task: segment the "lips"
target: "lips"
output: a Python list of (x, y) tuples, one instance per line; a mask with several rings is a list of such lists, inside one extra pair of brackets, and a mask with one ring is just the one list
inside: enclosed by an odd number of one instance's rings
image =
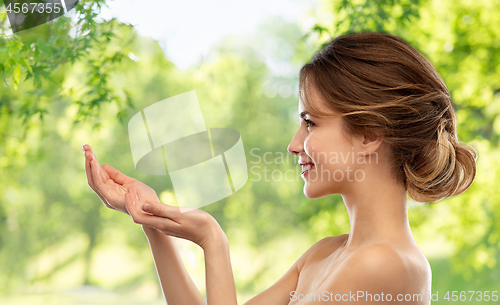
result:
[(302, 171), (301, 175), (303, 175), (311, 170), (314, 166), (314, 164), (312, 163), (307, 163), (303, 162), (305, 163), (299, 163), (302, 167), (303, 171)]

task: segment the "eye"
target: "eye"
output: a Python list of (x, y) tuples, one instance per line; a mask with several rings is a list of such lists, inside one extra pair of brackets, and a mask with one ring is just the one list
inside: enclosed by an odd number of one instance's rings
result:
[(315, 123), (308, 119), (304, 119), (304, 120), (308, 126), (308, 127), (315, 126), (317, 125)]

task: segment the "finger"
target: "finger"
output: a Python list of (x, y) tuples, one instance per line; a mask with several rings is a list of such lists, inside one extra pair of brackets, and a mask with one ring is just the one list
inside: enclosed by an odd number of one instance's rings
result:
[(93, 176), (94, 184), (100, 190), (101, 190), (106, 187), (105, 186), (106, 182), (110, 179), (107, 173), (102, 168), (99, 164), (97, 160), (98, 159), (93, 158), (91, 162), (91, 168), (95, 168), (95, 171), (92, 172)]
[(91, 171), (90, 162), (92, 159), (92, 154), (86, 150), (85, 151), (84, 155), (85, 157), (85, 167), (88, 183), (91, 188), (94, 188), (94, 184), (92, 175)]
[(90, 145), (86, 144), (85, 143), (82, 147), (82, 150), (85, 152), (90, 151), (88, 152), (92, 152)]
[(146, 202), (141, 202), (141, 204), (143, 211), (150, 213), (154, 215), (169, 218), (177, 222), (179, 218), (181, 211), (179, 207), (170, 206), (162, 203), (160, 202), (152, 202), (144, 203)]
[[(134, 197), (138, 208), (142, 213), (147, 212), (146, 216), (147, 215), (152, 215), (159, 218), (159, 217), (171, 219), (171, 220), (175, 221), (173, 218), (180, 213), (177, 207), (173, 207), (159, 202), (146, 202), (142, 193), (140, 190), (136, 190), (131, 186), (132, 194), (130, 194)], [(153, 208), (148, 208), (150, 206)]]
[[(101, 166), (95, 154), (92, 150), (90, 146), (90, 145), (87, 144), (83, 146), (83, 148), (85, 151), (86, 159), (88, 159), (90, 163), (94, 159), (97, 163), (99, 170), (101, 167)], [(100, 171), (100, 174), (101, 172), (103, 182), (106, 183), (109, 178), (109, 176), (106, 171)]]
[(96, 159), (92, 159), (91, 164), (91, 171), (94, 183), (94, 191), (96, 192), (103, 202), (107, 207), (115, 209), (115, 208), (110, 205), (109, 204), (105, 198), (106, 198), (107, 188), (104, 184), (101, 177), (100, 172), (103, 170), (100, 170)]
[(137, 218), (137, 214), (138, 208), (136, 207), (137, 203), (137, 195), (135, 189), (131, 187), (125, 189), (126, 193), (125, 194), (125, 207), (128, 212), (128, 213), (133, 219), (136, 224), (135, 218)]
[[(100, 174), (101, 180), (104, 184), (107, 184), (110, 180), (112, 181), (109, 176), (107, 172), (101, 167), (103, 166), (97, 165), (99, 166), (99, 170), (98, 173)], [(94, 160), (98, 163), (97, 159)], [(114, 180), (113, 183), (115, 183)]]
[(107, 172), (103, 170), (102, 171), (102, 167), (99, 162), (95, 154), (91, 148), (90, 151), (92, 155), (92, 159), (96, 161), (97, 164), (99, 169), (99, 173), (101, 174), (101, 178), (104, 184), (105, 183), (106, 183), (109, 178), (110, 180), (110, 178)]
[(128, 181), (126, 181), (129, 177), (117, 169), (109, 165), (105, 164), (104, 164), (101, 166), (108, 175), (108, 177), (114, 181), (119, 184), (124, 184)]
[(135, 206), (136, 204), (132, 194), (130, 190), (126, 193), (125, 194), (125, 199), (126, 203), (125, 206), (129, 214), (136, 223), (139, 223), (135, 220), (138, 218), (137, 215), (137, 209)]
[(133, 212), (131, 208), (129, 206), (134, 204), (128, 201), (130, 201), (129, 195), (130, 196), (131, 196), (129, 192), (126, 192), (125, 195), (125, 209), (126, 209), (128, 214), (133, 218), (133, 214), (132, 214)]
[(93, 179), (94, 185), (94, 186), (99, 187), (100, 184), (103, 184), (102, 178), (100, 174), (99, 164), (98, 164), (97, 160), (93, 159), (90, 161), (91, 165), (91, 171)]
[(88, 152), (92, 155), (94, 155), (93, 151), (90, 145), (86, 144), (84, 146), (83, 144), (83, 149)]
[(149, 226), (155, 228), (160, 228), (166, 231), (174, 230), (180, 225), (168, 218), (160, 217), (149, 214), (144, 212), (141, 207), (139, 199), (136, 198), (137, 194), (134, 188), (129, 188), (127, 193), (125, 194), (126, 200), (126, 206), (129, 213), (135, 223), (144, 225)]
[(142, 191), (138, 190), (137, 191), (141, 204), (142, 205), (146, 202), (143, 194)]
[(91, 145), (85, 144), (83, 147), (83, 148), (86, 152), (86, 155), (89, 156), (90, 160), (90, 161), (94, 159), (96, 160), (99, 167), (101, 167), (101, 166), (95, 154), (90, 146)]
[(85, 145), (84, 144), (85, 158), (85, 168), (88, 184), (91, 188), (105, 204), (107, 202), (104, 198), (96, 189), (92, 172), (91, 165), (92, 155), (89, 151), (85, 149)]

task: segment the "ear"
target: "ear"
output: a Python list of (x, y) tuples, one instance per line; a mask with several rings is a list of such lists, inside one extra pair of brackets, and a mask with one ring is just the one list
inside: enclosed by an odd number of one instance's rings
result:
[(382, 144), (384, 140), (382, 136), (374, 133), (370, 133), (360, 137), (360, 151), (366, 156), (367, 156), (376, 152)]

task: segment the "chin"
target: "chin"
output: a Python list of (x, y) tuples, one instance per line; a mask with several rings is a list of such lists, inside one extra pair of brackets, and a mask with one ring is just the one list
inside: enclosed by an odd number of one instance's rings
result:
[(333, 193), (327, 191), (323, 189), (322, 190), (318, 189), (315, 189), (306, 183), (306, 184), (304, 187), (304, 194), (307, 198), (311, 199), (315, 199), (324, 197), (329, 195)]
[(306, 197), (310, 199), (322, 198), (323, 197), (334, 194), (340, 194), (343, 187), (344, 187), (344, 183), (340, 181), (336, 182), (330, 181), (318, 181), (314, 180), (314, 176), (313, 179), (306, 180), (304, 185), (303, 192)]

